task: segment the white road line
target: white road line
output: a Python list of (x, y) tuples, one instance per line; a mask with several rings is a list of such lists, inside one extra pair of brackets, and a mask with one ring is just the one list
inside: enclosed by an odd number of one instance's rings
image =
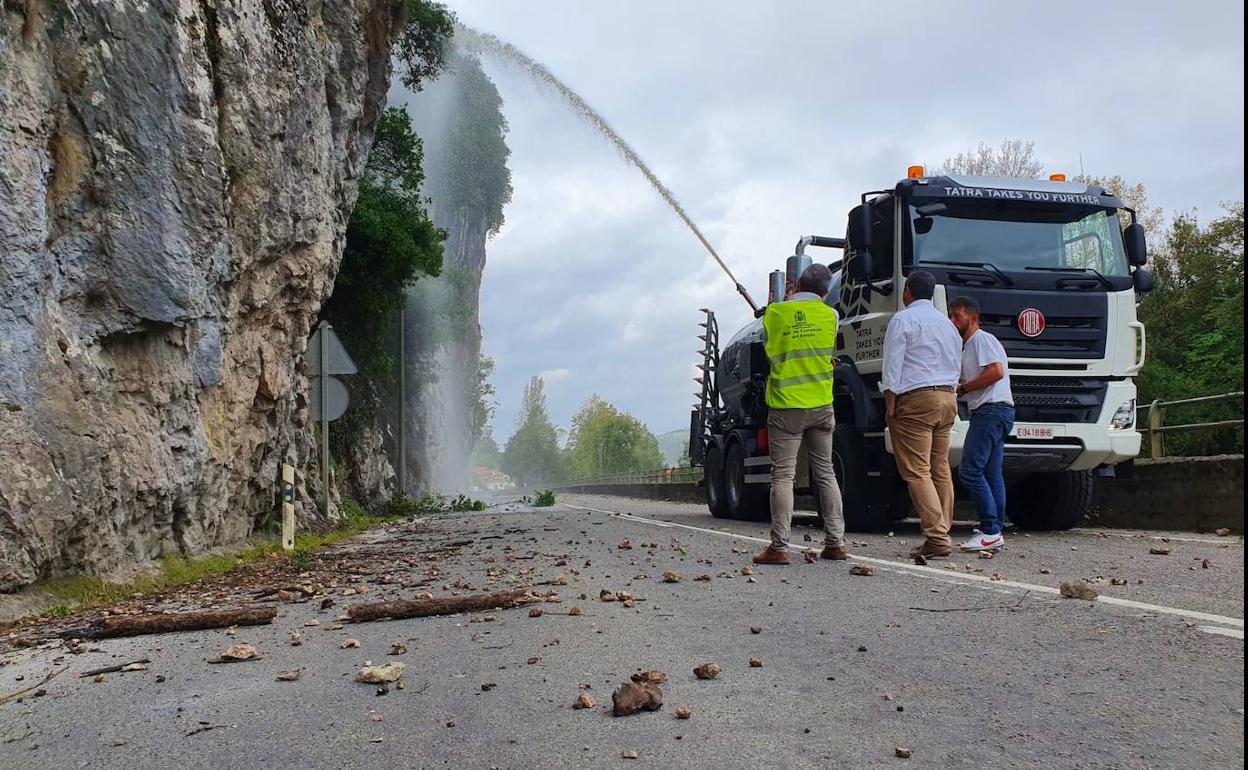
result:
[(1140, 539), (1170, 542), (1180, 542), (1204, 544), (1223, 546), (1244, 545), (1243, 541), (1232, 537), (1212, 538), (1146, 534), (1137, 532), (1135, 533), (1117, 532), (1093, 528), (1075, 528), (1067, 531), (1068, 533), (1092, 537), (1106, 536), (1127, 539)]
[(1198, 626), (1198, 630), (1209, 634), (1225, 636), (1243, 640), (1245, 637), (1245, 632), (1241, 629), (1233, 629), (1214, 626)]
[[(1060, 595), (1059, 590), (1052, 587), (1007, 580), (993, 580), (987, 576), (965, 573), (868, 556), (854, 555), (854, 560), (879, 565), (928, 577), (989, 584), (994, 587), (1006, 587), (1020, 589), (1040, 594)], [(1098, 597), (1095, 603), (1119, 606), (1152, 613), (1168, 615), (1231, 627), (1220, 632), (1207, 631), (1237, 638), (1244, 639), (1244, 619), (1142, 602), (1122, 598), (1103, 596)], [(683, 529), (766, 544), (770, 540), (728, 531), (712, 529), (654, 519), (637, 515), (567, 503), (569, 507), (605, 514), (658, 527)]]

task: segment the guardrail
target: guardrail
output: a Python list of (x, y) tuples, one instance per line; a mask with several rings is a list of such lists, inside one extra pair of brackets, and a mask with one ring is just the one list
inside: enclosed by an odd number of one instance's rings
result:
[(674, 467), (660, 469), (578, 479), (561, 483), (557, 487), (568, 487), (588, 485), (628, 484), (696, 483), (702, 479), (702, 467)]
[(1169, 401), (1154, 400), (1148, 407), (1148, 424), (1144, 431), (1149, 439), (1151, 457), (1156, 458), (1164, 457), (1164, 437), (1166, 433), (1174, 433), (1186, 431), (1206, 430), (1244, 425), (1243, 418), (1200, 423), (1169, 425), (1164, 424), (1165, 409), (1172, 407), (1204, 403), (1220, 403), (1238, 400), (1243, 402), (1244, 392), (1237, 392), (1194, 398)]

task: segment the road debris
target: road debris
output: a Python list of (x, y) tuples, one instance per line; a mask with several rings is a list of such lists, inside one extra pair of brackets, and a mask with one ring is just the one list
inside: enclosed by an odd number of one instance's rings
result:
[(803, 557), (806, 563), (815, 563), (818, 558), (813, 550), (803, 550)]
[(46, 684), (64, 672), (69, 670), (70, 666), (66, 666), (50, 673), (37, 683), (13, 692), (0, 696), (0, 705), (20, 698), (29, 693), (38, 691)]
[(875, 576), (875, 570), (872, 566), (864, 564), (854, 564), (849, 567), (849, 573), (853, 575), (864, 576)]
[(302, 669), (296, 669), (292, 670), (280, 671), (276, 676), (276, 681), (296, 681), (301, 677)]
[(296, 630), (290, 632), (290, 636), (289, 638), (291, 646), (301, 646), (302, 642), (301, 638), (301, 634)]
[(622, 539), (617, 545), (617, 549), (622, 550), (631, 550), (633, 546), (632, 545), (629, 539)]
[(655, 670), (633, 673), (630, 677), (633, 682), (654, 684), (657, 685), (665, 683), (666, 679), (666, 673)]
[(690, 708), (683, 704), (678, 704), (674, 710), (676, 718), (681, 719), (689, 719), (693, 713)]
[(763, 659), (755, 657), (749, 659), (749, 666), (757, 668), (763, 666)]
[(1062, 582), (1060, 586), (1060, 594), (1064, 597), (1084, 600), (1089, 601), (1093, 601), (1099, 596), (1098, 592), (1082, 582)]
[(697, 678), (702, 680), (715, 679), (721, 672), (721, 668), (717, 665), (713, 663), (704, 663), (694, 669), (693, 673)]
[(1226, 537), (1231, 534), (1231, 530), (1228, 528), (1220, 528), (1215, 531), (1215, 534), (1219, 537)]
[(652, 711), (660, 709), (662, 705), (662, 690), (654, 684), (647, 683), (627, 682), (618, 686), (612, 695), (613, 707), (612, 714), (617, 717), (634, 714), (643, 710)]
[(621, 757), (627, 759), (638, 759), (639, 755), (637, 751), (633, 750), (626, 750), (621, 753)]
[(340, 649), (361, 648), (361, 643), (358, 639), (348, 638), (340, 643)]
[(539, 607), (534, 607), (529, 609), (528, 616), (531, 618), (537, 618), (543, 616), (543, 612)]
[(542, 600), (525, 589), (518, 589), (499, 593), (412, 600), (393, 600), (348, 607), (346, 615), (350, 622), (362, 622), (403, 619), (516, 608)]
[(663, 583), (679, 583), (682, 579), (682, 575), (678, 572), (669, 570), (663, 573)]
[(567, 614), (570, 616), (579, 616), (583, 614), (582, 610), (579, 606), (575, 606), (570, 608)]
[(922, 566), (927, 565), (928, 561), (926, 557), (922, 554), (917, 552), (912, 554), (912, 559), (915, 564)]
[(605, 602), (613, 602), (617, 600), (617, 595), (613, 592), (606, 589), (600, 590), (600, 601)]
[(579, 710), (594, 708), (596, 704), (592, 698), (586, 693), (580, 693), (576, 701), (573, 705), (573, 708)]
[(751, 626), (750, 630), (752, 634), (760, 634), (762, 631), (762, 627), (758, 626)]
[(407, 653), (407, 648), (405, 643), (400, 640), (392, 642), (388, 655), (401, 655)]
[(895, 747), (895, 756), (899, 758), (907, 759), (912, 756), (912, 752), (909, 748), (901, 747)]
[(1118, 586), (1123, 586), (1127, 585), (1129, 581), (1124, 578), (1110, 578), (1111, 585)]
[(79, 674), (79, 678), (85, 678), (103, 674), (128, 671), (145, 670), (151, 659), (143, 658), (127, 663), (114, 665), (88, 670)]
[(269, 624), (277, 614), (277, 609), (264, 607), (206, 612), (172, 613), (149, 615), (116, 615), (101, 618), (88, 626), (69, 629), (59, 634), (60, 638), (102, 639), (166, 633)]
[(1209, 569), (1213, 563), (1209, 559), (1203, 559), (1200, 566), (1204, 569)]
[(396, 682), (400, 680), (406, 668), (406, 663), (396, 661), (377, 666), (366, 665), (360, 669), (356, 676), (355, 681), (362, 683), (375, 684), (386, 684)]
[(995, 553), (990, 550), (982, 550), (978, 552), (978, 559), (992, 559), (995, 557)]
[(1154, 555), (1168, 555), (1171, 553), (1171, 549), (1166, 547), (1155, 547), (1149, 549), (1149, 554)]

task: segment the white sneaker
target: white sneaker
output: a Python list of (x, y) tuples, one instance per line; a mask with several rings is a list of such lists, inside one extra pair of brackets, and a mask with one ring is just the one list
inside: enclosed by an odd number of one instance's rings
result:
[(987, 535), (976, 529), (971, 537), (968, 541), (961, 545), (961, 550), (966, 551), (973, 551), (996, 550), (1002, 548), (1005, 543), (1003, 534)]

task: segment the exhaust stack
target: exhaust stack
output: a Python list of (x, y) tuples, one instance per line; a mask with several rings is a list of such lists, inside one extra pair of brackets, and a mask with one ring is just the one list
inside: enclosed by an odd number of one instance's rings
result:
[(785, 298), (786, 282), (786, 272), (779, 270), (775, 270), (769, 274), (769, 280), (768, 303), (777, 302), (782, 302)]

